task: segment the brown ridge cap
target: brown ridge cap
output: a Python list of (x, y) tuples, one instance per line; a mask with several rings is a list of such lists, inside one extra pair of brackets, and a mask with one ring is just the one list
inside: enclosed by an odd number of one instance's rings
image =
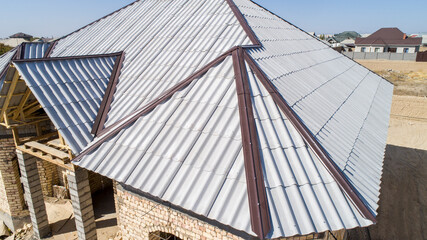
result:
[(93, 55), (85, 55), (77, 56), (57, 57), (49, 57), (45, 58), (29, 59), (18, 59), (12, 61), (17, 63), (22, 62), (33, 62), (48, 61), (67, 60), (82, 59), (93, 58), (97, 58), (110, 57), (119, 56), (123, 53), (121, 52), (116, 52), (114, 53), (103, 54)]
[(252, 230), (257, 234), (260, 239), (264, 239), (271, 229), (271, 221), (268, 206), (264, 180), (263, 171), (259, 149), (259, 143), (254, 116), (250, 89), (246, 67), (244, 57), (244, 51), (241, 47), (232, 52), (232, 54), (238, 100), (241, 130), (245, 169), (250, 213)]
[(12, 61), (18, 60), (22, 59), (22, 56), (25, 49), (24, 46), (25, 43), (21, 43), (18, 47), (17, 50), (11, 60)]
[(252, 47), (260, 47), (261, 45), (261, 43), (256, 35), (252, 29), (247, 22), (242, 13), (232, 0), (226, 0), (226, 1), (229, 5), (232, 11), (236, 17), (249, 38), (255, 46), (249, 46)]
[(245, 59), (272, 97), (275, 102), (283, 112), (305, 141), (321, 161), (338, 184), (343, 192), (347, 195), (358, 210), (364, 217), (370, 220), (374, 223), (376, 223), (376, 219), (372, 212), (368, 208), (358, 194), (356, 189), (351, 185), (349, 181), (328, 154), (311, 132), (302, 122), (302, 121), (287, 103), (286, 101), (276, 89), (266, 75), (258, 66), (252, 57), (245, 51)]
[(94, 136), (96, 136), (103, 130), (107, 115), (109, 111), (111, 103), (113, 99), (114, 94), (120, 73), (121, 68), (124, 60), (124, 52), (120, 52), (122, 53), (117, 57), (110, 77), (107, 88), (104, 95), (103, 99), (99, 108), (98, 113), (93, 126), (91, 133), (96, 135)]
[(214, 66), (222, 62), (226, 57), (230, 56), (237, 47), (234, 47), (229, 50), (215, 59), (193, 74), (169, 89), (164, 92), (158, 97), (147, 104), (143, 107), (136, 110), (110, 126), (106, 128), (98, 134), (99, 140), (75, 157), (72, 161), (77, 162), (81, 160), (81, 158), (89, 153), (99, 146), (109, 138), (115, 135), (123, 129), (133, 123), (143, 115), (151, 111), (164, 101), (169, 98), (178, 91), (189, 85), (192, 81), (204, 74)]
[(58, 42), (58, 39), (54, 41), (50, 43), (50, 44), (46, 52), (45, 53), (44, 58), (46, 58), (50, 57), (51, 53), (52, 53), (54, 48)]

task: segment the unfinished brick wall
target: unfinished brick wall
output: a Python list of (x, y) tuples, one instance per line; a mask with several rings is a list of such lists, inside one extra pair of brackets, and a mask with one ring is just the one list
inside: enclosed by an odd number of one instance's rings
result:
[[(162, 232), (172, 234), (182, 239), (245, 239), (241, 237), (183, 213), (148, 199), (142, 196), (124, 189), (115, 182), (113, 184), (118, 226), (124, 240), (131, 239), (151, 240), (150, 233)], [(334, 232), (328, 232), (317, 234), (312, 234), (304, 236), (298, 236), (287, 238), (282, 238), (282, 240), (341, 240), (346, 239), (345, 230)]]
[(149, 233), (158, 232), (158, 231), (172, 234), (182, 239), (243, 239), (235, 235), (219, 228), (168, 207), (152, 201), (138, 195), (125, 190), (120, 186), (115, 184), (115, 194), (116, 208), (118, 219), (118, 223), (123, 239), (140, 239), (149, 240)]
[(42, 187), (43, 195), (52, 197), (53, 195), (53, 185), (58, 185), (60, 181), (59, 182), (58, 170), (56, 165), (46, 161), (39, 159), (37, 161), (37, 165), (40, 177), (40, 179)]
[(26, 210), (24, 201), (23, 192), (21, 185), (18, 164), (15, 152), (15, 147), (14, 142), (12, 138), (4, 138), (0, 140), (0, 183), (0, 209), (5, 212), (11, 215), (16, 216), (20, 216), (28, 214)]
[(94, 172), (90, 171), (88, 171), (88, 175), (91, 192), (92, 194), (100, 190), (102, 190), (108, 187), (111, 187), (112, 185), (112, 180)]
[(16, 156), (14, 142), (12, 138), (2, 137), (4, 138), (0, 138), (0, 206), (1, 220), (5, 221), (9, 228), (21, 227), (22, 226), (15, 221), (29, 215), (29, 213), (26, 207), (21, 184), (18, 164)]

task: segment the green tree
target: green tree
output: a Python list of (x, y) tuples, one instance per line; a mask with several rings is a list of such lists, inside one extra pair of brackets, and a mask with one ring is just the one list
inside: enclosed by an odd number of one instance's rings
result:
[(7, 45), (5, 45), (1, 43), (0, 44), (0, 55), (2, 55), (7, 52), (11, 50), (12, 48), (13, 50), (13, 48)]

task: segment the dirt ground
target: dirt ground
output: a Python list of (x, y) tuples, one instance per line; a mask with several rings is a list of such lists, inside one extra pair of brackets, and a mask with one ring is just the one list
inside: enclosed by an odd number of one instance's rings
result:
[[(47, 213), (52, 235), (44, 240), (76, 240), (78, 239), (71, 200), (65, 199), (60, 200), (56, 198), (49, 197), (45, 197), (45, 202)], [(115, 211), (113, 191), (111, 187), (93, 194), (93, 196), (95, 219), (97, 230), (97, 239), (102, 240), (106, 240), (115, 239), (118, 229), (117, 224), (117, 220)], [(33, 232), (30, 225), (29, 230), (22, 233), (17, 236), (12, 236), (6, 239), (7, 240), (19, 239), (24, 240), (30, 240), (34, 239)]]
[(349, 231), (349, 239), (396, 240), (406, 239), (415, 240), (420, 240), (427, 239), (427, 98), (423, 98), (410, 96), (393, 96), (393, 102), (386, 150), (380, 195), (380, 199), (377, 219), (378, 223), (366, 229), (357, 229)]
[[(67, 240), (78, 239), (76, 230), (72, 205), (70, 200), (58, 200), (50, 197), (46, 202), (46, 206), (49, 222), (51, 226), (53, 237), (49, 238), (51, 240)], [(97, 235), (99, 240), (103, 240), (114, 239), (117, 232), (117, 223), (114, 205), (114, 199), (112, 189), (108, 189), (96, 193), (93, 197), (96, 226), (97, 228)]]
[(394, 61), (384, 60), (356, 60), (361, 64), (375, 72), (391, 82), (395, 85), (394, 94), (399, 95), (422, 96), (427, 96), (427, 62)]

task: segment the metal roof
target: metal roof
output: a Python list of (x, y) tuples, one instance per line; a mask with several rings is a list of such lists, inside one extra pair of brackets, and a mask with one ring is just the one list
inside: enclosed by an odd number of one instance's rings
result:
[[(349, 180), (353, 183), (367, 205), (373, 212), (377, 210), (384, 152), (387, 136), (388, 122), (390, 114), (393, 85), (345, 56), (335, 51), (313, 37), (248, 0), (235, 0), (236, 4), (264, 47), (247, 50), (263, 70), (276, 88), (302, 121), (310, 130)], [(372, 131), (368, 137), (368, 129)]]
[(87, 144), (93, 140), (91, 132), (94, 121), (96, 117), (114, 66), (117, 54), (109, 56), (76, 58), (54, 59), (37, 59), (37, 61), (14, 61), (13, 63), (38, 101), (42, 106), (53, 123), (65, 140), (74, 154), (78, 154)]
[(29, 43), (24, 43), (22, 44), (24, 48), (23, 51), (23, 57), (20, 59), (30, 59), (43, 58), (48, 49), (51, 44), (52, 43), (33, 42), (27, 42)]
[[(0, 61), (0, 94), (5, 95), (9, 92), (9, 88), (12, 82), (6, 80), (12, 80), (16, 69), (10, 69), (9, 66), (13, 59), (30, 59), (43, 58), (47, 50), (51, 43), (23, 43), (16, 48), (15, 48), (1, 56)], [(24, 94), (28, 87), (22, 82), (18, 82), (14, 90), (15, 96), (14, 94), (10, 100), (9, 105), (10, 107), (19, 105), (19, 104), (24, 97), (23, 93)], [(36, 99), (33, 94), (29, 94), (28, 101), (31, 102)], [(5, 99), (0, 97), (0, 106), (3, 106)]]
[(7, 52), (0, 56), (0, 89), (2, 89), (6, 72), (11, 60), (14, 56), (17, 50), (17, 48), (15, 48)]
[(94, 152), (86, 156), (78, 165), (96, 172), (187, 209), (247, 232), (252, 233), (251, 229), (243, 163), (242, 148), (236, 90), (234, 82), (233, 63), (230, 56), (221, 64), (213, 68), (201, 78), (192, 82), (190, 86), (174, 94), (171, 99), (161, 104), (151, 112), (138, 119), (134, 124), (123, 130), (119, 134), (105, 142)]
[(17, 50), (17, 48), (15, 48), (7, 52), (0, 56), (0, 72), (2, 72), (8, 65), (15, 54), (15, 53)]
[[(337, 52), (311, 36), (250, 1), (244, 0), (232, 0), (186, 1), (160, 1), (148, 0), (136, 2), (59, 40), (52, 52), (52, 56), (83, 55), (124, 50), (126, 54), (111, 108), (105, 107), (108, 114), (105, 131), (89, 143), (89, 127), (85, 128), (88, 138), (74, 149), (78, 153), (84, 148), (74, 163), (195, 213), (255, 236), (275, 238), (370, 225), (375, 220), (393, 86), (385, 80)], [(50, 80), (35, 71), (31, 75), (40, 87)], [(58, 125), (66, 123), (66, 117), (57, 117)], [(253, 184), (264, 187), (251, 192)], [(243, 50), (232, 46), (252, 44), (247, 46)], [(70, 97), (78, 95), (76, 91), (69, 91)], [(52, 97), (51, 105), (61, 101)], [(70, 133), (68, 141), (76, 141)], [(244, 58), (236, 60), (240, 53)]]
[(52, 52), (51, 56), (53, 57), (108, 53), (122, 51), (126, 52), (126, 57), (124, 61), (114, 98), (109, 111), (106, 126), (109, 126), (155, 98), (157, 94), (169, 88), (185, 77), (190, 75), (227, 50), (235, 46), (251, 44), (249, 40), (241, 26), (226, 2), (222, 0), (209, 0), (205, 1), (191, 0), (162, 1), (154, 0), (136, 1), (136, 2), (59, 40)]

